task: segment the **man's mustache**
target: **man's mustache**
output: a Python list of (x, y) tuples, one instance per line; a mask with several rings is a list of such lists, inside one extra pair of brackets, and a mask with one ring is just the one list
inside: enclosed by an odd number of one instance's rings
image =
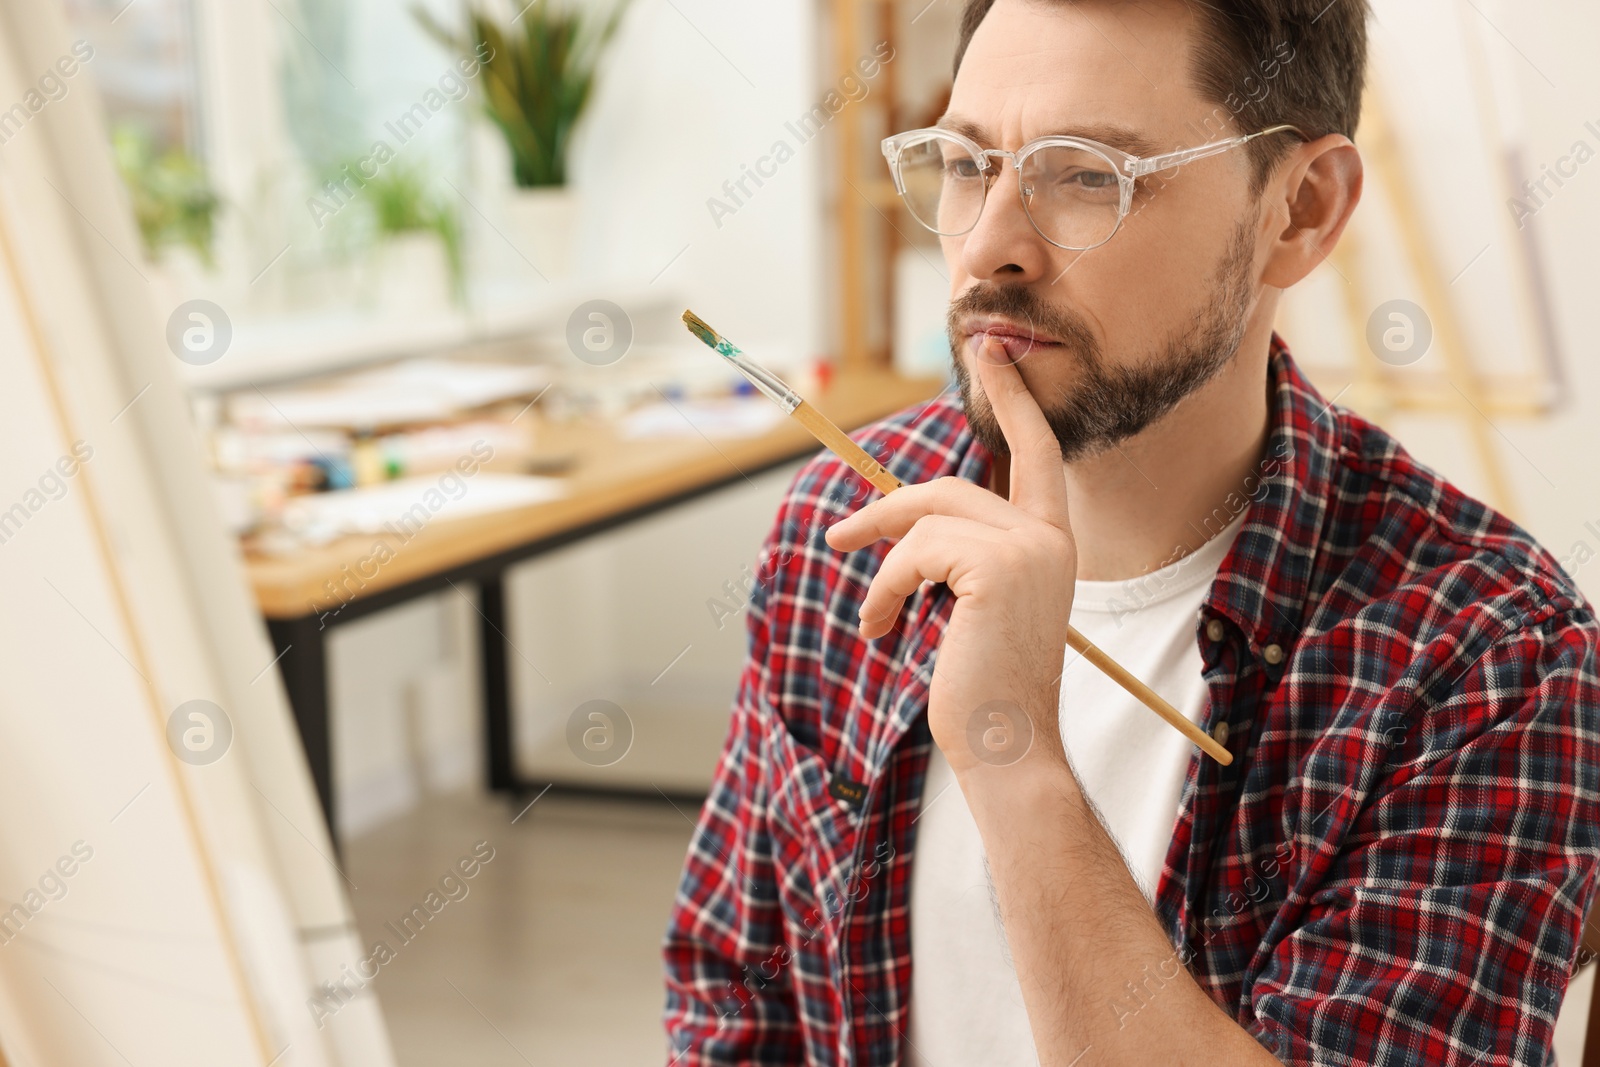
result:
[(981, 284), (970, 288), (951, 301), (948, 312), (948, 325), (952, 344), (956, 341), (962, 320), (969, 316), (995, 314), (1009, 318), (1027, 326), (1039, 334), (1059, 338), (1063, 344), (1081, 354), (1092, 357), (1098, 355), (1098, 347), (1092, 332), (1082, 318), (1071, 312), (1046, 305), (1030, 290), (1021, 286), (997, 286)]

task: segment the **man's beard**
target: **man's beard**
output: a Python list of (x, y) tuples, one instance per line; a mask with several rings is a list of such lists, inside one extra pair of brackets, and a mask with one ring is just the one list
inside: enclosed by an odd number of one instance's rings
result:
[(1109, 366), (1095, 337), (1080, 315), (1045, 304), (1032, 290), (1022, 286), (974, 285), (951, 303), (946, 320), (956, 375), (968, 423), (975, 438), (996, 455), (1010, 452), (987, 397), (981, 393), (956, 346), (964, 318), (995, 312), (1062, 342), (1038, 358), (1073, 360), (1078, 380), (1055, 398), (1035, 397), (1061, 446), (1063, 459), (1069, 462), (1103, 452), (1144, 430), (1217, 375), (1232, 360), (1243, 338), (1254, 296), (1250, 282), (1256, 220), (1248, 219), (1238, 227), (1220, 264), (1211, 295), (1168, 340), (1159, 358)]

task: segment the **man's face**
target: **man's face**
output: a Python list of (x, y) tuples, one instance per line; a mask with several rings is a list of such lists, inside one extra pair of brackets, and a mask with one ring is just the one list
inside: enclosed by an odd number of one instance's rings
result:
[[(1143, 430), (1221, 370), (1238, 349), (1260, 288), (1255, 256), (1260, 232), (1258, 197), (1251, 192), (1251, 165), (1246, 150), (1237, 149), (1140, 182), (1129, 215), (1109, 242), (1086, 252), (1066, 251), (1044, 240), (1022, 211), (1015, 170), (1004, 158), (977, 225), (963, 236), (941, 238), (953, 283), (948, 327), (957, 376), (974, 436), (995, 452), (1007, 449), (972, 365), (986, 330), (1004, 342), (1056, 433), (1067, 461), (1095, 454)], [(1197, 145), (1242, 131), (1217, 125), (1226, 112), (1200, 96), (1189, 76), (1191, 35), (1204, 31), (1179, 0), (1134, 5), (1093, 0), (1065, 4), (998, 0), (976, 31), (962, 61), (945, 118), (981, 127), (980, 146), (1015, 150), (1028, 141), (1051, 133), (1078, 134), (1144, 157)]]

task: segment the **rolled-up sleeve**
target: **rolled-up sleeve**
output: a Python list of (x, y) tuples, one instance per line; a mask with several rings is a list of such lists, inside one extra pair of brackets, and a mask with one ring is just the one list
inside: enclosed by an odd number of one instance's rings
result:
[(1380, 1066), (1509, 1064), (1536, 1067), (1550, 1063), (1554, 1024), (1580, 945), (1600, 853), (1600, 703), (1593, 618), (1553, 617), (1496, 641), (1424, 712), (1409, 720), (1403, 753), (1363, 799), (1336, 851), (1308, 858), (1319, 873), (1301, 922), (1274, 944), (1247, 985), (1240, 1019), (1284, 1063)]

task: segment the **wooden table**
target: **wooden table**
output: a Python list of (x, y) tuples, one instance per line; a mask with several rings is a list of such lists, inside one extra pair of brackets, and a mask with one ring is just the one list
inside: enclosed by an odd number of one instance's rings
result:
[[(610, 424), (594, 421), (540, 426), (540, 448), (572, 452), (577, 460), (567, 476), (568, 495), (552, 502), (429, 523), (404, 542), (387, 535), (354, 535), (285, 556), (247, 557), (247, 570), (268, 627), (330, 831), (334, 826), (326, 639), (330, 628), (463, 582), (478, 587), (484, 704), (486, 777), (492, 791), (519, 791), (529, 787), (515, 767), (504, 578), (512, 564), (679, 504), (818, 450), (815, 440), (793, 419), (784, 419), (766, 434), (744, 438), (690, 437), (633, 441), (621, 439)], [(935, 378), (907, 379), (882, 371), (840, 373), (827, 391), (809, 397), (813, 404), (849, 431), (933, 396), (943, 383)], [(393, 550), (388, 560), (374, 564), (375, 546), (382, 541)]]

